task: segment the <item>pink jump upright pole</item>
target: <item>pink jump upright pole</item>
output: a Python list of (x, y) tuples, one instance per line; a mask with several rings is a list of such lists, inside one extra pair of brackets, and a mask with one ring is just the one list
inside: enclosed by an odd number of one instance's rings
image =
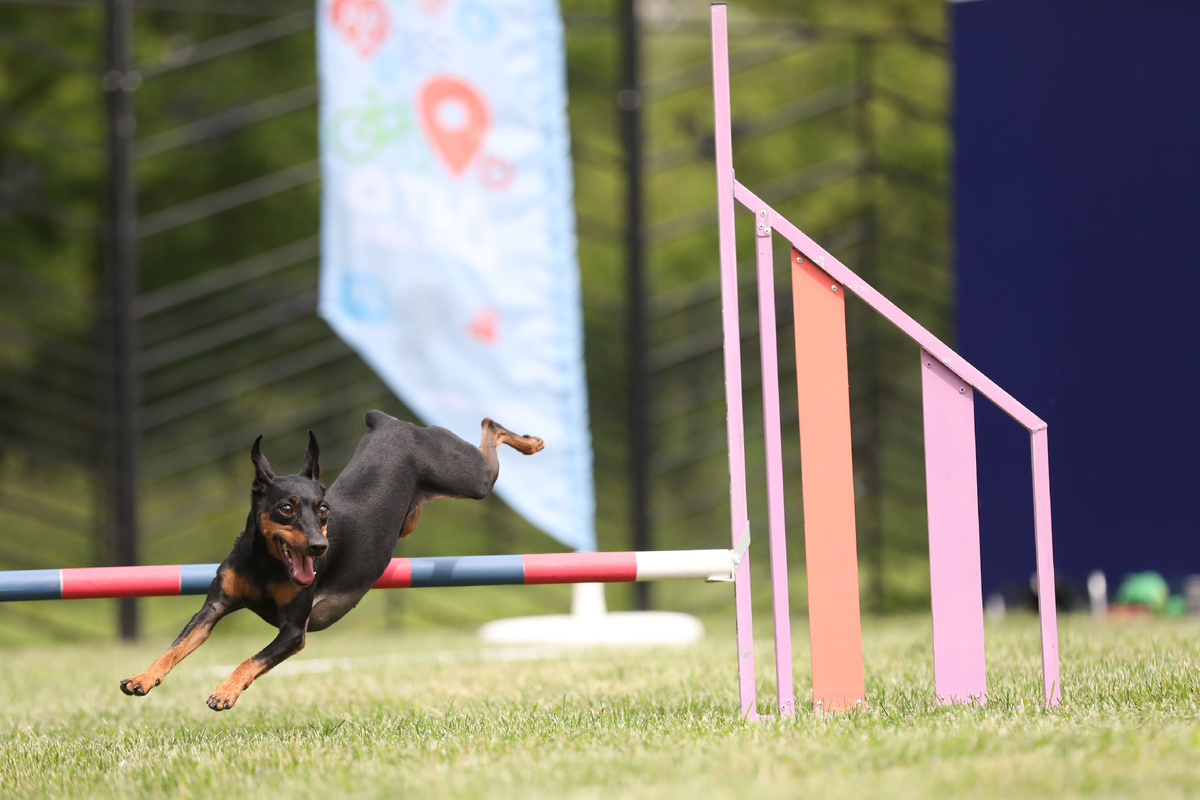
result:
[(1047, 430), (1044, 424), (1031, 432), (1031, 456), (1033, 483), (1037, 577), (1044, 691), (1044, 702), (1047, 707), (1059, 706), (1061, 693), (1056, 611), (1055, 580), (1052, 542)]
[[(743, 537), (749, 535), (744, 442), (740, 338), (734, 209), (734, 175), (732, 161), (731, 120), (726, 6), (720, 3), (712, 5), (711, 16), (714, 97), (714, 128), (724, 353), (725, 389), (727, 409), (727, 441), (729, 454), (731, 531), (734, 550), (739, 550)], [(742, 716), (757, 719), (755, 688), (752, 616), (749, 560), (747, 552), (736, 569), (734, 581), (737, 637), (739, 690)]]
[(768, 520), (778, 706), (781, 716), (791, 716), (795, 714), (786, 538), (785, 502), (784, 498), (775, 297), (772, 233), (768, 210), (762, 209), (755, 212), (756, 232), (756, 262), (759, 306), (758, 311), (759, 322), (768, 503)]

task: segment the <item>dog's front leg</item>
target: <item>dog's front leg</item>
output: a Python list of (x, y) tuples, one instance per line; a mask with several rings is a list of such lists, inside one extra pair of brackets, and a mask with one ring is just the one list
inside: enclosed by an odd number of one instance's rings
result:
[(214, 692), (207, 700), (207, 705), (216, 712), (234, 707), (241, 693), (256, 679), (289, 657), (303, 649), (311, 603), (311, 598), (304, 605), (303, 615), (286, 615), (281, 621), (279, 633), (271, 643), (256, 655), (242, 663)]
[(138, 675), (120, 682), (121, 691), (130, 696), (144, 696), (161, 683), (168, 673), (184, 658), (206, 641), (216, 623), (225, 615), (234, 609), (234, 605), (224, 593), (218, 590), (210, 594), (201, 610), (195, 614), (169, 649), (148, 668)]

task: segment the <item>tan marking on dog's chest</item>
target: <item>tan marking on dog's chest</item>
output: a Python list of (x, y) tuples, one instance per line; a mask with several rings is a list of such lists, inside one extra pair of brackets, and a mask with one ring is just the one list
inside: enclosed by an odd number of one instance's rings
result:
[(260, 596), (258, 589), (239, 573), (232, 569), (227, 569), (221, 572), (221, 587), (226, 596), (235, 600), (255, 599)]
[(297, 596), (304, 587), (295, 584), (291, 582), (277, 583), (268, 585), (268, 592), (275, 603), (281, 609), (291, 603)]

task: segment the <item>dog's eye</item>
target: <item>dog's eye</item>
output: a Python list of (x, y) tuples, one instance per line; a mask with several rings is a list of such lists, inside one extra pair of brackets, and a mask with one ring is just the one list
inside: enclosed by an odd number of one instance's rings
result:
[(291, 516), (294, 510), (292, 505), (288, 503), (280, 505), (279, 510), (283, 515), (287, 516)]
[(329, 511), (329, 506), (325, 504), (321, 504), (318, 509), (318, 513), (321, 518), (327, 518)]

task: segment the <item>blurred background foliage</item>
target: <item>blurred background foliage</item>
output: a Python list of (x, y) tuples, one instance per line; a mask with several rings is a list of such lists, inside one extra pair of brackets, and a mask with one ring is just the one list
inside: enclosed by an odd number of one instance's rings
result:
[[(298, 468), (308, 427), (320, 435), (327, 481), (333, 481), (363, 432), (362, 414), (375, 406), (407, 419), (413, 416), (316, 315), (319, 185), (313, 5), (289, 0), (150, 0), (135, 4), (134, 39), (138, 226), (139, 522), (143, 563), (220, 561), (244, 523), (250, 483), (249, 445), (260, 432), (277, 471)], [(0, 1), (0, 286), (0, 570), (112, 564), (109, 331), (105, 253), (104, 3), (83, 0), (38, 3)], [(947, 48), (942, 4), (901, 0), (778, 2), (740, 0), (730, 5), (735, 156), (738, 178), (935, 333), (951, 340)], [(648, 305), (649, 515), (655, 548), (727, 547), (730, 543), (720, 338), (707, 3), (639, 0)], [(625, 192), (628, 165), (619, 132), (620, 51), (616, 7), (608, 0), (563, 1), (600, 549), (630, 549)], [(848, 308), (862, 593), (867, 611), (923, 606), (928, 597), (917, 349), (853, 299)], [(565, 611), (570, 590), (551, 586), (373, 593), (343, 625), (469, 626), (497, 616)], [(480, 503), (434, 503), (396, 555), (545, 552), (560, 548), (492, 497)], [(793, 610), (803, 614), (805, 595), (788, 253), (777, 239), (777, 295)], [(739, 211), (751, 525), (765, 535), (765, 499), (751, 226)], [(114, 601), (0, 604), (0, 640), (107, 637), (116, 633)], [(652, 593), (653, 606), (718, 614), (729, 605), (729, 587), (659, 583)], [(197, 603), (194, 597), (141, 600), (145, 634), (173, 635)], [(607, 591), (610, 607), (628, 607), (634, 594), (618, 585)], [(766, 576), (765, 548), (758, 547), (752, 565), (761, 589)]]

